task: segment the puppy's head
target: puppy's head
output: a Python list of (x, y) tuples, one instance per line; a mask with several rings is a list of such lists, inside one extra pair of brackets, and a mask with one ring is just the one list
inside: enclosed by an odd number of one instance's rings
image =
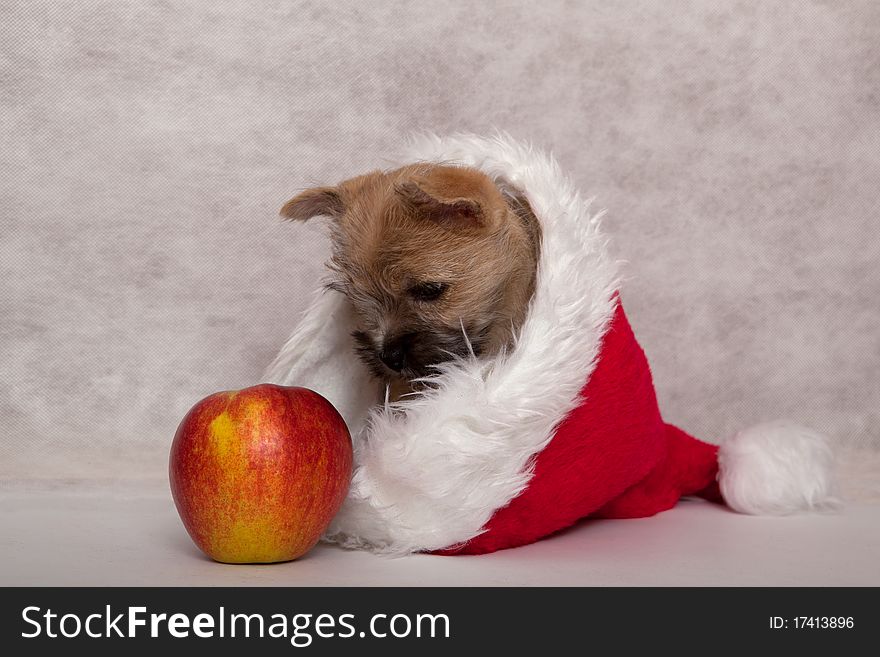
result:
[(357, 351), (376, 376), (387, 380), (397, 378), (409, 380), (432, 374), (434, 365), (458, 356), (493, 354), (509, 342), (524, 317), (534, 286), (539, 230), (524, 198), (501, 190), (487, 175), (470, 168), (422, 164), (385, 172), (373, 172), (347, 181), (337, 186), (307, 190), (287, 203), (280, 213), (290, 219), (306, 219), (321, 214), (332, 218), (333, 255), (329, 266), (334, 275), (329, 287), (347, 296), (356, 311), (358, 328), (353, 335)]

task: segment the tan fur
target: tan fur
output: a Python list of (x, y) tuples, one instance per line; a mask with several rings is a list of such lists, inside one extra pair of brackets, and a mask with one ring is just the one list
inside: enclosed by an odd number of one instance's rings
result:
[[(534, 289), (540, 229), (524, 197), (497, 184), (476, 169), (443, 165), (417, 164), (386, 172), (375, 171), (331, 187), (305, 191), (285, 205), (281, 213), (291, 219), (305, 219), (318, 213), (333, 217), (333, 254), (329, 266), (336, 276), (330, 287), (347, 295), (356, 310), (359, 328), (358, 349), (377, 375), (391, 385), (391, 396), (396, 399), (412, 387), (412, 379), (431, 374), (431, 366), (448, 358), (449, 352), (466, 357), (467, 343), (462, 336), (462, 328), (480, 356), (492, 356), (509, 345), (524, 318)], [(377, 354), (395, 344), (406, 344), (407, 364), (399, 374), (382, 364)], [(447, 286), (437, 300), (423, 300), (424, 291), (436, 288), (435, 282)]]

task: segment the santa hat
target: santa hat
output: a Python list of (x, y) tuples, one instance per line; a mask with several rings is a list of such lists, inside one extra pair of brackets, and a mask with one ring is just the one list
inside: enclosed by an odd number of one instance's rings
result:
[(821, 435), (781, 422), (742, 431), (718, 448), (662, 421), (647, 361), (629, 325), (618, 295), (618, 267), (608, 254), (598, 219), (551, 158), (505, 136), (486, 138), (463, 134), (441, 139), (430, 135), (418, 138), (402, 162), (433, 161), (471, 166), (520, 189), (527, 197), (544, 230), (535, 293), (514, 347), (495, 359), (461, 359), (441, 365), (433, 388), (399, 407), (375, 404), (376, 385), (352, 349), (353, 316), (347, 300), (340, 294), (320, 291), (299, 325), (265, 375), (268, 382), (309, 387), (330, 399), (346, 420), (353, 436), (356, 465), (349, 495), (324, 538), (344, 545), (394, 553), (432, 551), (448, 554), (483, 553), (533, 542), (587, 517), (628, 518), (649, 516), (673, 506), (685, 494), (721, 501), (739, 512), (779, 514), (826, 505), (831, 501), (831, 451)]

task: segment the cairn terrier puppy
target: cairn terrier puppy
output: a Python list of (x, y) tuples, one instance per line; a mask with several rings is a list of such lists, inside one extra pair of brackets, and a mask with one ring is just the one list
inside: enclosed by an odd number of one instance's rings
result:
[(357, 329), (353, 334), (353, 347), (393, 401), (429, 383), (437, 364), (459, 357), (492, 357), (511, 344), (524, 319), (535, 283), (541, 228), (525, 197), (510, 185), (496, 182), (480, 171), (466, 167), (431, 164), (414, 164), (390, 171), (376, 171), (345, 181), (337, 186), (308, 189), (285, 204), (280, 214), (294, 221), (321, 215), (331, 217), (332, 256), (328, 266), (334, 276), (327, 287), (348, 297), (357, 317)]

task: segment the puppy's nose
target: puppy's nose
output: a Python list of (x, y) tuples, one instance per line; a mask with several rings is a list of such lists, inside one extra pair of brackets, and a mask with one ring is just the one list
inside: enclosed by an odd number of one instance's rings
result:
[(398, 372), (403, 369), (405, 358), (405, 347), (403, 341), (399, 340), (395, 340), (384, 345), (379, 355), (380, 360), (392, 371)]

